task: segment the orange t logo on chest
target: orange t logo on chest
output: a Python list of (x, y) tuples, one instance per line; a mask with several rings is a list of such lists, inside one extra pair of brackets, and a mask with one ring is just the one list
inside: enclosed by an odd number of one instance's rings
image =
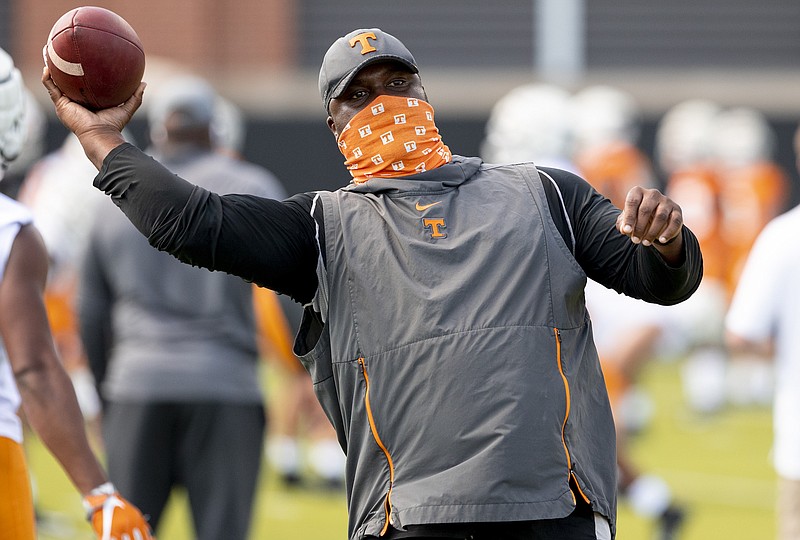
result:
[(446, 228), (446, 226), (444, 218), (423, 218), (422, 221), (425, 228), (429, 230), (431, 234), (431, 238), (446, 238), (448, 235), (441, 230)]
[(368, 39), (377, 40), (377, 38), (374, 33), (370, 32), (366, 32), (357, 35), (349, 40), (351, 48), (355, 47), (357, 43), (361, 43), (361, 54), (364, 55), (378, 50), (370, 44)]

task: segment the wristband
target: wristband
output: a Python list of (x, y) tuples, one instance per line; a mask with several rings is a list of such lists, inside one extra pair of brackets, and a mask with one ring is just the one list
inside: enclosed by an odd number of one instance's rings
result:
[(109, 481), (96, 487), (89, 492), (89, 495), (113, 495), (116, 491), (115, 486)]
[(98, 509), (102, 507), (102, 501), (106, 496), (110, 496), (116, 494), (116, 489), (111, 482), (107, 482), (94, 488), (81, 500), (88, 520), (91, 520), (92, 516)]

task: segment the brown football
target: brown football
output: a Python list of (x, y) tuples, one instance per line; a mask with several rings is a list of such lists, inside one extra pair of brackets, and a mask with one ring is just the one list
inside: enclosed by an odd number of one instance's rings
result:
[(142, 44), (134, 29), (120, 16), (107, 9), (91, 6), (85, 6), (73, 9), (61, 16), (53, 26), (44, 49), (44, 58), (52, 79), (62, 92), (71, 99), (93, 110), (97, 110), (119, 105), (128, 99), (138, 87), (143, 77), (145, 66), (145, 56)]

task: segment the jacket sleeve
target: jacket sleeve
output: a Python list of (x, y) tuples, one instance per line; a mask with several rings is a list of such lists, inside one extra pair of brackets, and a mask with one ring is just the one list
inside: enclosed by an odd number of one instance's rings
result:
[(574, 252), (576, 259), (590, 278), (618, 292), (656, 304), (671, 305), (679, 303), (690, 297), (700, 284), (703, 272), (703, 262), (699, 244), (695, 236), (687, 226), (683, 227), (683, 252), (682, 263), (677, 266), (670, 266), (654, 248), (632, 243), (628, 238), (618, 232), (615, 225), (617, 216), (621, 213), (611, 202), (580, 177), (565, 171), (547, 168), (546, 172), (552, 177), (562, 195), (565, 212), (571, 223), (575, 238)]
[(302, 195), (282, 201), (242, 194), (220, 195), (201, 188), (173, 174), (159, 163), (127, 142), (113, 150), (106, 158), (94, 182), (95, 187), (105, 192), (155, 248), (169, 253), (188, 264), (229, 273), (289, 296), (302, 303), (310, 301), (317, 287), (316, 268), (318, 253), (315, 235), (315, 223), (305, 206)]

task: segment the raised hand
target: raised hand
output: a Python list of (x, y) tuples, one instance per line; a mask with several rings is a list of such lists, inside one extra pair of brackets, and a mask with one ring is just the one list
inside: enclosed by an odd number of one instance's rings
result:
[(656, 189), (648, 189), (637, 186), (628, 191), (622, 213), (617, 218), (616, 226), (620, 233), (629, 237), (632, 242), (646, 246), (654, 246), (667, 260), (671, 261), (680, 255), (682, 247), (682, 230), (683, 222), (682, 211), (679, 205)]
[(141, 105), (143, 94), (146, 84), (142, 82), (135, 93), (123, 104), (98, 111), (92, 111), (73, 101), (63, 94), (50, 77), (49, 69), (45, 66), (42, 76), (42, 83), (47, 90), (54, 105), (56, 114), (60, 121), (71, 131), (77, 135), (88, 157), (99, 170), (102, 165), (103, 159), (113, 148), (125, 142), (121, 132)]

